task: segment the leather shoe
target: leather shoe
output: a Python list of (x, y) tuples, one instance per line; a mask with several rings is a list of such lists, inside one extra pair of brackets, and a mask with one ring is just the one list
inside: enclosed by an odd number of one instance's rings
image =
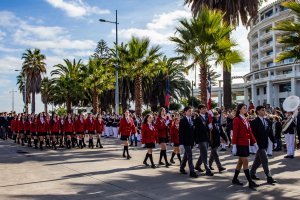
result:
[(267, 179), (267, 183), (269, 184), (273, 184), (278, 182), (271, 177), (268, 177)]
[(255, 175), (251, 175), (251, 179), (256, 180), (261, 180)]
[(249, 188), (255, 190), (256, 187), (258, 187), (260, 186), (253, 181), (252, 181), (250, 182), (249, 183)]
[(183, 174), (187, 174), (187, 173), (184, 169), (180, 169), (180, 173)]
[(195, 172), (190, 172), (190, 177), (195, 178), (199, 177), (198, 176)]
[(195, 167), (195, 171), (196, 170), (199, 172), (204, 172), (204, 170), (203, 170), (199, 167)]
[(220, 167), (219, 170), (219, 172), (225, 171), (227, 169), (223, 167)]
[(211, 170), (213, 170), (215, 169), (211, 166), (209, 166), (210, 171)]
[(208, 176), (213, 176), (214, 175), (211, 171), (207, 171), (206, 174)]
[(241, 182), (237, 179), (233, 179), (232, 182), (232, 184), (237, 185), (243, 186), (243, 183)]

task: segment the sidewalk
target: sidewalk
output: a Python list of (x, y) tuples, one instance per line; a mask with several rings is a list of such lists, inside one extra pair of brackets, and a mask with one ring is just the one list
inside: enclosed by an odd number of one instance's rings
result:
[[(0, 141), (0, 196), (0, 200), (30, 199), (55, 200), (76, 199), (81, 200), (112, 199), (136, 199), (140, 200), (149, 199), (236, 199), (240, 200), (249, 199), (300, 199), (300, 154), (298, 149), (295, 159), (283, 159), (284, 152), (274, 152), (273, 158), (269, 160), (272, 174), (279, 183), (273, 186), (265, 184), (266, 180), (260, 167), (257, 176), (264, 180), (256, 181), (262, 185), (255, 191), (248, 190), (247, 184), (243, 187), (230, 185), (236, 162), (236, 157), (231, 156), (229, 150), (225, 153), (219, 152), (222, 163), (228, 170), (221, 174), (216, 172), (214, 177), (208, 177), (202, 174), (196, 179), (192, 179), (187, 175), (179, 174), (178, 159), (175, 164), (169, 168), (162, 167), (155, 169), (141, 165), (147, 150), (139, 147), (130, 148), (130, 152), (133, 158), (129, 160), (122, 158), (122, 145), (115, 145), (115, 141), (111, 139), (102, 139), (105, 149), (96, 149), (48, 150), (41, 151), (17, 145), (10, 141)], [(157, 162), (159, 157), (159, 150), (155, 150), (154, 161)], [(199, 150), (194, 149), (194, 163), (199, 154)], [(246, 183), (245, 175), (241, 172), (240, 180)], [(250, 167), (255, 156), (251, 156)]]

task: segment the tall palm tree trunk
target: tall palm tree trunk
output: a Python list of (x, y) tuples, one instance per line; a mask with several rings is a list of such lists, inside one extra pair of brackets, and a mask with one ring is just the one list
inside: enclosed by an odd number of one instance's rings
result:
[(99, 111), (99, 103), (98, 92), (95, 90), (94, 89), (92, 96), (92, 100), (93, 110), (93, 114), (97, 114)]
[(32, 100), (31, 109), (31, 113), (35, 113), (35, 91), (33, 91), (32, 94)]
[(72, 113), (71, 102), (70, 98), (67, 98), (66, 101), (67, 113)]
[(207, 102), (207, 70), (208, 66), (206, 65), (200, 65), (200, 75), (199, 73), (200, 81), (200, 98), (201, 104), (205, 104), (206, 106)]
[(137, 115), (141, 116), (142, 112), (142, 106), (143, 102), (142, 93), (142, 78), (140, 76), (136, 76), (134, 79), (135, 83), (135, 110)]
[(231, 80), (231, 71), (226, 69), (227, 68), (223, 67), (223, 87), (224, 105), (225, 109), (229, 109), (232, 108), (232, 97)]
[(48, 105), (46, 104), (48, 104), (47, 100), (44, 104), (44, 112), (47, 113), (48, 113)]

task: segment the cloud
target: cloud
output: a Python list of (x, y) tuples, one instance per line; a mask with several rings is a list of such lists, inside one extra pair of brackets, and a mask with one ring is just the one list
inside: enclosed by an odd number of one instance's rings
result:
[(0, 30), (0, 41), (3, 40), (6, 35), (6, 33)]
[(21, 69), (22, 62), (21, 57), (5, 56), (0, 58), (0, 74), (10, 74), (17, 73), (13, 70), (17, 69)]
[(66, 1), (62, 0), (46, 0), (47, 3), (54, 7), (63, 10), (65, 13), (66, 11), (67, 16), (72, 17), (82, 17), (94, 14), (109, 14), (110, 12), (109, 10), (105, 9), (101, 9), (97, 7), (88, 5), (89, 4), (85, 3), (81, 0)]
[[(174, 34), (174, 28), (180, 18), (190, 17), (191, 16), (190, 12), (185, 9), (186, 10), (177, 10), (165, 13), (155, 15), (151, 22), (150, 22), (146, 24), (146, 28), (134, 28), (122, 29), (118, 32), (120, 32), (120, 36), (124, 38), (125, 39), (130, 39), (132, 35), (139, 37), (149, 37), (153, 43), (158, 44), (163, 44), (167, 45), (171, 44), (171, 43), (168, 38)], [(114, 33), (114, 31), (111, 32)]]

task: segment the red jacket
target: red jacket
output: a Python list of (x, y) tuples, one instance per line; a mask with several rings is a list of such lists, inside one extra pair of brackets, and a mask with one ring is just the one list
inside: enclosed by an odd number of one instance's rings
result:
[(65, 133), (70, 132), (74, 132), (74, 125), (72, 121), (69, 123), (69, 121), (67, 118), (64, 122), (64, 131)]
[[(163, 118), (159, 117), (157, 117), (155, 125), (157, 130), (158, 130), (158, 137), (161, 138), (167, 138), (168, 136), (168, 126), (165, 124), (167, 120)], [(171, 124), (171, 121), (170, 122)]]
[(175, 144), (175, 143), (179, 144), (179, 126), (178, 128), (174, 125), (172, 125), (170, 129), (170, 142)]
[(50, 121), (46, 120), (46, 128), (47, 132), (50, 132), (51, 130), (51, 119), (48, 120)]
[(56, 121), (52, 120), (51, 121), (50, 125), (51, 133), (59, 133), (60, 129), (60, 123), (57, 118)]
[(30, 129), (30, 122), (26, 121), (24, 122), (23, 123), (23, 130), (25, 131), (29, 131)]
[(136, 133), (136, 128), (135, 126), (132, 118), (129, 119), (129, 122), (127, 122), (126, 118), (122, 118), (120, 122), (120, 124), (119, 128), (118, 133), (124, 136), (130, 136), (132, 132), (133, 133)]
[[(233, 131), (232, 142), (233, 146), (234, 144), (242, 146), (249, 146), (249, 138), (251, 142), (251, 143), (255, 145), (256, 141), (252, 133), (252, 131), (248, 119), (243, 120), (241, 117), (235, 117), (233, 121)], [(246, 124), (248, 124), (248, 129), (246, 125)]]
[(85, 130), (85, 123), (86, 123), (84, 119), (82, 119), (82, 122), (80, 119), (80, 118), (76, 120), (75, 123), (75, 127), (74, 125), (75, 132), (79, 133), (83, 133)]
[(13, 119), (11, 122), (11, 131), (14, 132), (16, 131), (16, 119)]
[(154, 126), (153, 124), (152, 129), (150, 129), (150, 127), (148, 123), (146, 124), (143, 123), (141, 128), (142, 136), (142, 144), (153, 143), (154, 143), (158, 141), (158, 137), (157, 130)]
[(93, 117), (92, 119), (88, 118), (87, 120), (86, 118), (85, 129), (89, 132), (94, 132), (95, 130), (95, 123)]
[(105, 125), (103, 120), (102, 120), (99, 122), (98, 118), (96, 121), (95, 119), (95, 124), (96, 128), (95, 128), (97, 132), (98, 133), (102, 133), (104, 129), (104, 125)]
[(21, 120), (16, 120), (15, 127), (16, 132), (19, 132), (23, 130), (23, 124)]
[(37, 131), (37, 122), (36, 121), (32, 121), (31, 123), (30, 121), (30, 132), (32, 133), (36, 133)]
[(47, 131), (47, 125), (45, 119), (43, 119), (43, 124), (40, 119), (37, 119), (37, 132), (44, 133), (48, 132)]
[(60, 126), (59, 127), (61, 132), (64, 132), (64, 128), (65, 120), (63, 119), (59, 119), (59, 124)]

